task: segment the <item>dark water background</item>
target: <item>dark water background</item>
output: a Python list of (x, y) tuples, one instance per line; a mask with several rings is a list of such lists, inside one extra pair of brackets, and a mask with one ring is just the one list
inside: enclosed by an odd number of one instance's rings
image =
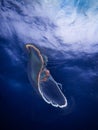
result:
[[(16, 21), (15, 15), (12, 20), (7, 13), (6, 9), (10, 10), (10, 8), (13, 13), (17, 9), (21, 15), (22, 12), (15, 3), (11, 2), (9, 4), (3, 0), (0, 0), (0, 18), (1, 16), (0, 23), (1, 30), (0, 37), (0, 130), (40, 130), (38, 129), (47, 130), (88, 130), (98, 130), (98, 52), (91, 53), (93, 52), (77, 52), (68, 51), (62, 53), (62, 51), (52, 48), (48, 44), (52, 42), (50, 42), (44, 37), (43, 43), (47, 41), (47, 46), (45, 48), (41, 43), (39, 38), (37, 42), (37, 40), (26, 37), (22, 34), (17, 32), (13, 25), (14, 17)], [(28, 62), (26, 51), (24, 45), (28, 42), (32, 42), (39, 46), (41, 51), (48, 56), (49, 60), (48, 68), (56, 81), (62, 83), (62, 90), (66, 96), (68, 100), (68, 105), (65, 109), (56, 108), (44, 102), (42, 98), (35, 92), (33, 87), (30, 85), (27, 74), (27, 60)], [(40, 16), (39, 19), (34, 18), (35, 22), (37, 26), (41, 27), (42, 21), (39, 22)], [(63, 45), (62, 41), (59, 39), (57, 39), (60, 44)], [(50, 27), (55, 28), (55, 25), (51, 23)], [(43, 24), (48, 21), (45, 18)], [(22, 22), (18, 20), (19, 24)]]

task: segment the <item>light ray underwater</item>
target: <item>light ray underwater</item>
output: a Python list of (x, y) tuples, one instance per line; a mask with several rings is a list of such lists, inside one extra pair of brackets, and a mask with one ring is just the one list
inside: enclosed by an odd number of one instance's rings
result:
[(49, 104), (53, 105), (51, 106), (62, 108), (67, 106), (67, 100), (63, 93), (59, 87), (59, 83), (56, 82), (51, 75), (49, 70), (46, 68), (48, 60), (49, 59), (45, 56), (41, 54), (40, 50), (33, 45), (31, 44), (26, 44), (26, 47), (28, 51), (29, 56), (28, 65), (28, 76), (32, 85), (33, 86), (37, 88), (38, 90), (38, 91), (46, 103), (47, 102)]

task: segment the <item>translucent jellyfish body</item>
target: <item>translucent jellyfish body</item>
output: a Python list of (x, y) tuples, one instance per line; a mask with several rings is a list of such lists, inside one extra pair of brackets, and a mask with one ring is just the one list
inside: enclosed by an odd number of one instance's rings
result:
[(46, 68), (48, 60), (49, 59), (45, 56), (43, 56), (38, 48), (31, 44), (26, 44), (26, 46), (28, 53), (29, 56), (27, 57), (29, 58), (28, 61), (28, 73), (29, 79), (31, 83), (35, 88), (36, 86), (36, 88), (44, 100), (45, 101), (49, 104), (51, 104), (53, 106), (62, 108), (67, 106), (67, 100), (60, 88), (58, 83), (54, 80), (50, 73), (50, 71)]

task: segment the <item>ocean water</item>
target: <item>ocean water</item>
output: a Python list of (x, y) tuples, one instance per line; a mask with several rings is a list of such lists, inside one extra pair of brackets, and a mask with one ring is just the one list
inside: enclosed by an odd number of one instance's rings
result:
[[(98, 36), (98, 1), (96, 0), (34, 0), (1, 0), (0, 3), (0, 130), (4, 130), (8, 129), (13, 130), (36, 130), (43, 129), (82, 130), (98, 130)], [(62, 90), (68, 100), (68, 106), (62, 109), (54, 107), (44, 102), (38, 93), (35, 92), (34, 87), (30, 83), (28, 79), (27, 72), (27, 64), (28, 58), (25, 47), (25, 43), (32, 43), (36, 45), (40, 50), (44, 54), (48, 57), (48, 63), (47, 67), (56, 81), (62, 84)]]

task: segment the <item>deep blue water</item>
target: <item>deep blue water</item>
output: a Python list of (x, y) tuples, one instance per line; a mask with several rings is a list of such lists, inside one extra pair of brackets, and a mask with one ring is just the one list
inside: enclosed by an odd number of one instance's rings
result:
[[(45, 10), (47, 5), (47, 0), (44, 6), (45, 1), (41, 1), (41, 3), (38, 1), (18, 1), (13, 2), (10, 0), (0, 0), (0, 26), (1, 30), (0, 35), (0, 130), (34, 130), (44, 129), (63, 130), (98, 130), (98, 47), (97, 40), (96, 36), (98, 28), (95, 18), (97, 19), (96, 12), (94, 9), (97, 7), (90, 1), (75, 1), (72, 3), (62, 0), (63, 4), (61, 3), (51, 5), (51, 1), (49, 7), (51, 8), (55, 7), (55, 10), (52, 10), (53, 14), (51, 14), (51, 10), (45, 14)], [(43, 54), (47, 55), (49, 60), (48, 64), (48, 68), (56, 81), (62, 83), (62, 91), (66, 96), (68, 100), (68, 106), (62, 109), (54, 107), (48, 104), (35, 92), (28, 79), (27, 72), (27, 63), (28, 59), (27, 54), (25, 48), (25, 44), (29, 42), (34, 43), (39, 47)], [(66, 4), (70, 5), (70, 9), (71, 8), (75, 7), (78, 13), (78, 18), (82, 17), (83, 22), (87, 20), (86, 26), (84, 27), (89, 30), (86, 41), (84, 41), (84, 35), (77, 36), (77, 31), (73, 32), (74, 36), (66, 34), (62, 34), (62, 23), (55, 23), (53, 18), (54, 12), (63, 7), (66, 11)], [(89, 16), (89, 11), (92, 16), (92, 21), (93, 29), (89, 29), (90, 21), (85, 18), (85, 14)], [(80, 22), (80, 26), (75, 26), (78, 24), (73, 24), (72, 28), (77, 29), (74, 27), (80, 28), (80, 34), (83, 34), (81, 30), (83, 23), (81, 25), (81, 21), (77, 21)], [(59, 29), (61, 29), (60, 36), (55, 32), (56, 28), (59, 34)], [(32, 3), (32, 8), (30, 4), (25, 7), (26, 3)], [(64, 22), (64, 16), (62, 15), (60, 17)], [(40, 7), (43, 7), (41, 12), (38, 11)], [(91, 8), (93, 6), (93, 12), (91, 13)], [(71, 31), (67, 27), (68, 33)], [(35, 11), (31, 13), (31, 9)], [(69, 16), (71, 12), (67, 12)], [(67, 36), (70, 36), (65, 39), (63, 39)], [(23, 4), (22, 8), (20, 2)], [(59, 25), (61, 28), (57, 29)], [(60, 7), (56, 6), (60, 4)], [(67, 22), (69, 23), (66, 27), (71, 23)], [(94, 43), (92, 41), (95, 39)], [(73, 20), (68, 17), (71, 20)]]

